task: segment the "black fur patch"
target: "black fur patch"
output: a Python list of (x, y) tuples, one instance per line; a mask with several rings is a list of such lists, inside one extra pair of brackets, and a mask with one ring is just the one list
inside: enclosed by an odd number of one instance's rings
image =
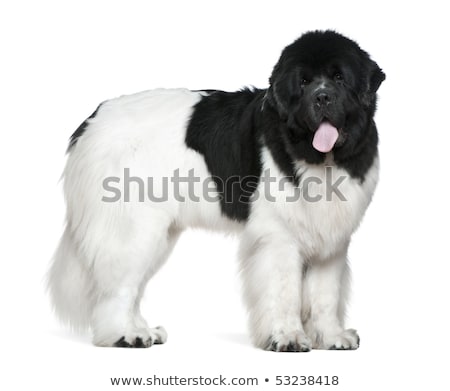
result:
[(113, 346), (115, 347), (119, 347), (130, 348), (132, 347), (132, 345), (126, 341), (124, 336), (122, 336), (119, 340), (115, 342)]
[(142, 338), (138, 337), (137, 337), (135, 341), (134, 346), (136, 348), (144, 348), (146, 347), (144, 343), (143, 342)]
[(203, 155), (209, 170), (215, 182), (221, 201), (222, 212), (231, 219), (241, 221), (247, 219), (249, 212), (249, 199), (257, 187), (261, 173), (259, 133), (258, 129), (255, 125), (255, 116), (261, 108), (261, 101), (264, 91), (247, 89), (231, 93), (220, 91), (215, 91), (203, 97), (195, 107), (187, 129), (186, 140), (187, 146)]
[(345, 150), (345, 145), (340, 149), (336, 149), (334, 152), (334, 158), (336, 165), (346, 170), (351, 177), (359, 179), (363, 183), (367, 172), (371, 167), (378, 152), (378, 134), (375, 123), (372, 120), (370, 124), (366, 127), (364, 137), (352, 151), (350, 157)]
[(83, 135), (86, 130), (89, 123), (89, 120), (94, 119), (97, 114), (102, 104), (100, 104), (92, 114), (81, 124), (71, 136), (69, 141), (69, 145), (67, 151), (68, 152), (70, 151), (72, 147), (76, 144), (77, 140)]

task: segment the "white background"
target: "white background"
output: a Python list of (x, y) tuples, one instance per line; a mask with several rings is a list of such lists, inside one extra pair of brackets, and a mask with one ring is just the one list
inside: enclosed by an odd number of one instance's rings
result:
[[(450, 144), (449, 109), (449, 21), (443, 2), (281, 1), (88, 1), (40, 1), (1, 2), (0, 11), (0, 87), (1, 251), (0, 255), (1, 323), (1, 363), (0, 388), (7, 390), (38, 389), (110, 389), (111, 376), (197, 376), (258, 377), (260, 385), (254, 389), (273, 389), (276, 375), (339, 375), (341, 390), (417, 389), (448, 390), (449, 306), (448, 204), (449, 194), (448, 156)], [(282, 48), (308, 29), (334, 28), (359, 42), (387, 73), (387, 79), (380, 88), (377, 121), (380, 133), (381, 179), (374, 201), (352, 243), (351, 255), (354, 283), (348, 325), (358, 329), (361, 336), (361, 349), (352, 352), (316, 351), (305, 354), (278, 354), (257, 350), (250, 345), (240, 298), (235, 239), (204, 232), (186, 232), (165, 268), (150, 282), (143, 308), (151, 325), (164, 325), (170, 334), (167, 344), (146, 349), (113, 349), (92, 347), (87, 336), (73, 336), (54, 320), (44, 290), (44, 275), (63, 228), (64, 206), (59, 178), (64, 165), (67, 140), (76, 127), (105, 99), (156, 87), (216, 88), (232, 91), (248, 84), (264, 88)]]

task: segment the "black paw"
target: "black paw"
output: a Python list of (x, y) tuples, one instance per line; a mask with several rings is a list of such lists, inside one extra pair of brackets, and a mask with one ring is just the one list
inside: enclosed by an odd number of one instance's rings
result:
[(309, 345), (296, 342), (289, 342), (286, 344), (278, 344), (277, 342), (273, 341), (270, 346), (270, 350), (276, 352), (308, 352), (312, 349)]
[(113, 344), (114, 347), (131, 348), (146, 348), (152, 346), (152, 341), (150, 337), (144, 344), (144, 342), (142, 338), (138, 337), (131, 343), (130, 343), (126, 341), (124, 336), (123, 335), (120, 339)]

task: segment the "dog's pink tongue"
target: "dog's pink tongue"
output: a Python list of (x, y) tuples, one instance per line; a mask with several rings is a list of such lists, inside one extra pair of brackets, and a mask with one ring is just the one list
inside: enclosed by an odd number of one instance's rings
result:
[(324, 153), (330, 152), (334, 146), (337, 140), (339, 135), (337, 129), (328, 122), (322, 122), (319, 127), (315, 133), (313, 141), (313, 147), (317, 150)]

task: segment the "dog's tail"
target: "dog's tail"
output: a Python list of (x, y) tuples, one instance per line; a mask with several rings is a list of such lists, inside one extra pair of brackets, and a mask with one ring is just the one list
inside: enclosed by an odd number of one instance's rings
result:
[(67, 324), (75, 331), (81, 332), (89, 327), (92, 309), (92, 282), (86, 269), (85, 263), (80, 260), (78, 251), (72, 235), (67, 226), (52, 260), (52, 264), (47, 275), (47, 286), (51, 299), (55, 313), (62, 322)]

